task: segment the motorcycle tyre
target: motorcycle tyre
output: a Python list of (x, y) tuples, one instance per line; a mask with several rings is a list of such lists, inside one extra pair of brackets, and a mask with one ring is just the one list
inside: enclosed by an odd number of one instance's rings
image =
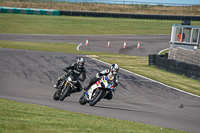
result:
[(82, 94), (79, 100), (79, 102), (81, 105), (85, 105), (87, 102), (87, 100), (83, 97), (85, 97), (85, 93), (83, 94)]
[(94, 105), (101, 100), (104, 95), (104, 90), (98, 90), (100, 91), (96, 97), (92, 102), (89, 102), (90, 107), (91, 106), (95, 106)]
[(58, 100), (59, 100), (60, 95), (58, 91), (56, 91), (53, 96), (53, 99), (57, 101)]
[(64, 85), (64, 87), (65, 91), (61, 94), (59, 100), (62, 101), (64, 100), (68, 93), (69, 94), (70, 94), (72, 89), (70, 85), (68, 84), (67, 83), (66, 90), (65, 87)]

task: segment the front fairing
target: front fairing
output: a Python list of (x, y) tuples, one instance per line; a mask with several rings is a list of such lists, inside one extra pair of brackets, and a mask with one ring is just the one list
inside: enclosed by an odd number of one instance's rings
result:
[(106, 91), (112, 91), (114, 87), (114, 83), (107, 80), (109, 79), (105, 76), (102, 77), (102, 78), (90, 87), (86, 93), (87, 97), (88, 95), (88, 100), (90, 100), (91, 99), (93, 94), (95, 90), (100, 89), (102, 89)]
[(68, 76), (67, 74), (65, 78), (66, 82), (65, 84), (66, 86), (69, 82), (72, 88), (77, 82), (78, 82), (76, 77), (75, 79), (73, 76), (73, 75), (68, 74)]

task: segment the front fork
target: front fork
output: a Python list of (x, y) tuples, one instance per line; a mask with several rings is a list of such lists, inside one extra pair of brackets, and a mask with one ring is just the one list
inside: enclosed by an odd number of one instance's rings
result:
[(67, 82), (62, 81), (59, 86), (58, 89), (59, 92), (61, 92), (65, 86), (66, 86), (68, 82), (66, 81)]

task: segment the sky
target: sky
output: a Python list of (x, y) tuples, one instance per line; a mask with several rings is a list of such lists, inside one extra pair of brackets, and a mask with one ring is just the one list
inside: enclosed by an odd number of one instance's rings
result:
[(175, 3), (180, 4), (196, 4), (200, 5), (200, 0), (126, 0), (129, 1), (134, 1), (147, 2), (163, 3), (174, 3), (177, 4)]

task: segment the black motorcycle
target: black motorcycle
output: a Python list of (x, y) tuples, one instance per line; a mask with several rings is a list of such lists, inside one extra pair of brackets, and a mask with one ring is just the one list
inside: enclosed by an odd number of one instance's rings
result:
[(72, 74), (68, 73), (70, 74), (65, 75), (64, 81), (63, 79), (58, 86), (58, 88), (54, 94), (53, 97), (54, 100), (58, 100), (63, 101), (66, 97), (70, 95), (71, 91), (75, 88), (75, 84), (78, 82), (76, 77), (75, 79)]

